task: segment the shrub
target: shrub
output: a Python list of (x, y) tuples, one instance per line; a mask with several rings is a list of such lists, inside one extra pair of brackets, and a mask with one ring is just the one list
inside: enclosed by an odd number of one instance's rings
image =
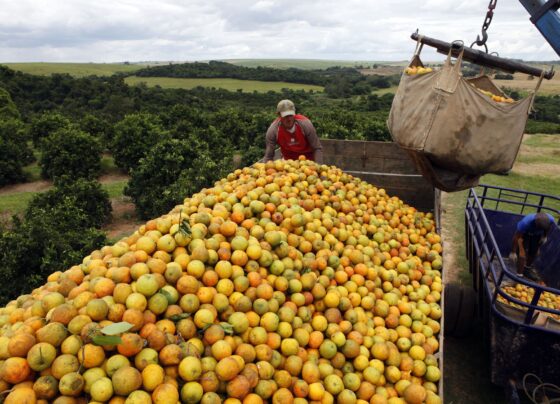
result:
[(140, 163), (137, 168), (132, 171), (130, 180), (125, 189), (124, 193), (133, 199), (139, 216), (145, 219), (158, 216), (169, 211), (176, 205), (182, 202), (185, 197), (207, 186), (220, 177), (225, 170), (230, 168), (223, 162), (216, 162), (211, 158), (207, 144), (197, 139), (186, 140), (171, 139), (162, 142), (152, 149)]
[(84, 226), (88, 219), (86, 213), (75, 205), (68, 199), (64, 199), (61, 203), (51, 207), (33, 207), (33, 214), (26, 214), (25, 220), (14, 219), (10, 230), (0, 228), (0, 276), (2, 280), (0, 284), (0, 302), (4, 303), (24, 293), (28, 293), (34, 288), (45, 283), (47, 276), (53, 272), (66, 269), (73, 265), (81, 264), (82, 258), (94, 250), (101, 247), (107, 241), (102, 231)]
[(34, 156), (27, 144), (25, 134), (25, 127), (21, 121), (14, 119), (0, 120), (0, 187), (17, 182), (21, 182), (25, 180), (25, 175), (23, 171), (24, 166), (34, 161)]
[(509, 74), (497, 73), (496, 75), (495, 73), (494, 79), (499, 80), (512, 80), (514, 79), (513, 75)]
[(39, 148), (43, 139), (45, 139), (55, 132), (61, 129), (66, 129), (72, 127), (72, 122), (65, 116), (57, 112), (47, 112), (32, 120), (30, 130), (30, 135), (35, 147)]
[(250, 166), (264, 158), (264, 147), (253, 145), (237, 153), (240, 157), (240, 159), (236, 165), (242, 167)]
[(113, 138), (113, 126), (110, 122), (105, 119), (92, 114), (87, 113), (79, 122), (79, 126), (81, 130), (85, 132), (90, 134), (99, 140), (104, 146), (104, 148), (108, 148)]
[(390, 133), (387, 126), (386, 122), (373, 120), (365, 123), (364, 130), (365, 139), (371, 141), (390, 141), (391, 139)]
[(155, 115), (144, 113), (128, 115), (114, 127), (114, 137), (111, 147), (112, 153), (115, 159), (115, 164), (120, 168), (130, 172), (133, 168), (137, 166), (141, 158), (145, 156), (148, 151), (161, 141), (169, 138), (169, 135), (163, 128), (159, 118)]
[(41, 209), (55, 210), (59, 207), (69, 203), (78, 208), (85, 213), (85, 220), (81, 226), (99, 228), (109, 220), (112, 208), (109, 198), (109, 194), (102, 188), (100, 182), (83, 179), (79, 179), (72, 181), (67, 177), (62, 177), (57, 180), (56, 186), (52, 189), (43, 193), (38, 194), (29, 202), (26, 212), (26, 219), (31, 220)]
[(560, 123), (547, 122), (537, 121), (529, 119), (525, 129), (525, 133), (532, 134), (540, 133), (543, 134), (560, 134)]
[(67, 175), (74, 179), (81, 178), (85, 178), (90, 179), (95, 178), (99, 175), (101, 168), (101, 154), (102, 150), (99, 141), (90, 135), (75, 128), (64, 128), (55, 132), (41, 142), (41, 150), (42, 154), (40, 160), (41, 174), (43, 178), (56, 180), (57, 177)]
[(0, 87), (0, 118), (9, 119), (20, 119), (20, 114), (15, 104), (14, 104), (8, 91)]
[(556, 95), (552, 96), (536, 96), (535, 99), (534, 109), (530, 116), (532, 118), (536, 120), (548, 122), (560, 123), (560, 95)]

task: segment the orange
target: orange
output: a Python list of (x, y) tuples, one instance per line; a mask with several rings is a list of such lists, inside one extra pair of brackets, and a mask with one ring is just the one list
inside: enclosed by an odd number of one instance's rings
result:
[(2, 379), (11, 384), (16, 384), (21, 382), (25, 380), (30, 374), (32, 372), (26, 359), (17, 357), (12, 357), (5, 360), (2, 366)]
[(119, 353), (127, 357), (133, 356), (140, 352), (143, 348), (144, 342), (143, 338), (139, 335), (134, 333), (126, 333), (121, 336), (122, 342), (116, 346)]

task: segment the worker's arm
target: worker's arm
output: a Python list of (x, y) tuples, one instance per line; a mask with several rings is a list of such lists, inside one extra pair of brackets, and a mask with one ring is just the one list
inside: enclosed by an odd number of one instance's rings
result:
[(512, 252), (518, 255), (516, 265), (518, 275), (519, 274), (523, 274), (527, 259), (525, 250), (524, 245), (523, 234), (517, 231), (514, 236), (513, 241), (513, 245)]
[(298, 122), (301, 126), (306, 137), (310, 145), (314, 152), (314, 161), (320, 164), (324, 163), (323, 162), (323, 157), (322, 146), (318, 136), (315, 128), (312, 123), (309, 119), (305, 119)]
[(518, 231), (517, 230), (514, 234), (512, 244), (512, 250), (511, 248), (512, 253), (517, 254), (518, 254), (519, 250), (519, 241), (521, 238), (521, 242), (522, 240), (523, 234)]
[(266, 136), (266, 145), (265, 154), (263, 158), (264, 162), (270, 161), (274, 159), (274, 152), (277, 142), (278, 123), (275, 120), (270, 126), (267, 131)]

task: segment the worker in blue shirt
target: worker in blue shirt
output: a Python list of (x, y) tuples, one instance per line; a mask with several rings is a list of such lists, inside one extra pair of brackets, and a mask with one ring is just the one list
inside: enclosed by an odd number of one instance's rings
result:
[[(516, 231), (513, 238), (512, 252), (510, 254), (510, 258), (513, 262), (517, 262), (517, 276), (524, 276), (526, 266), (530, 268), (536, 256), (541, 245), (546, 241), (546, 237), (555, 224), (554, 218), (549, 214), (541, 212), (527, 215), (517, 223)], [(526, 275), (538, 281), (538, 274), (529, 272)]]

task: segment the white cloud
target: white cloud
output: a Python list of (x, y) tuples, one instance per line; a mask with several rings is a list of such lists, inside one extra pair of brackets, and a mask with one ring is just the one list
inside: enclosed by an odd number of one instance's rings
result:
[[(151, 60), (199, 60), (237, 58), (301, 58), (363, 60), (401, 60), (409, 58), (415, 46), (409, 35), (418, 27), (423, 34), (447, 41), (462, 39), (468, 46), (479, 35), (489, 0), (426, 0), (420, 3), (409, 0), (382, 2), (378, 0), (347, 0), (343, 2), (332, 0), (238, 0), (234, 2), (223, 0), (87, 0), (67, 0), (59, 2), (51, 0), (0, 0), (0, 62), (41, 61), (109, 62)], [(501, 56), (531, 60), (555, 60), (559, 58), (532, 24), (521, 2), (499, 2), (489, 32), (488, 45), (491, 51), (498, 51)], [(425, 58), (441, 58), (426, 48)]]

